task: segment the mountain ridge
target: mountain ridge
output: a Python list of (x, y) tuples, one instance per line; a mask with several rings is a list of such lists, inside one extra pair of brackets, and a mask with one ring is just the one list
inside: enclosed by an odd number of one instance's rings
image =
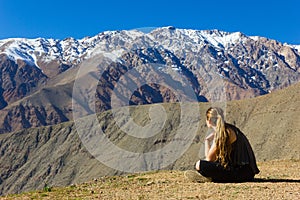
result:
[[(62, 40), (39, 38), (34, 39), (16, 38), (0, 40), (0, 53), (8, 55), (9, 58), (15, 61), (18, 59), (24, 60), (40, 69), (38, 62), (39, 62), (38, 57), (42, 55), (46, 55), (45, 63), (54, 60), (58, 60), (67, 65), (75, 65), (80, 63), (84, 59), (88, 58), (94, 50), (93, 48), (99, 48), (103, 50), (109, 49), (109, 47), (105, 49), (103, 46), (107, 45), (106, 40), (119, 38), (123, 43), (126, 39), (130, 42), (142, 38), (152, 46), (157, 45), (155, 39), (155, 34), (162, 32), (162, 36), (166, 36), (166, 34), (171, 37), (175, 35), (180, 35), (181, 39), (185, 39), (189, 42), (200, 45), (208, 44), (216, 48), (222, 49), (226, 49), (235, 44), (243, 41), (249, 39), (256, 41), (263, 40), (269, 40), (279, 44), (282, 44), (280, 42), (266, 38), (257, 36), (247, 36), (240, 32), (231, 32), (233, 33), (217, 30), (204, 30), (182, 29), (177, 29), (174, 27), (163, 27), (155, 29), (149, 33), (145, 34), (138, 30), (122, 31), (105, 31), (92, 37), (86, 37), (82, 39), (67, 38)], [(298, 51), (300, 45), (283, 44), (283, 46), (291, 48)], [(176, 33), (173, 34), (168, 34), (167, 29)], [(176, 53), (176, 48), (170, 50)], [(166, 47), (167, 43), (162, 45)]]

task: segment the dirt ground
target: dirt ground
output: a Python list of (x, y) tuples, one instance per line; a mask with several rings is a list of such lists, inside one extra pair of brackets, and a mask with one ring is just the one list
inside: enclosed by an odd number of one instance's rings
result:
[(269, 199), (300, 199), (300, 160), (272, 160), (274, 161), (259, 162), (258, 165), (261, 172), (256, 176), (254, 182), (236, 183), (215, 183), (211, 182), (203, 183), (194, 183), (184, 178), (183, 171), (163, 171), (151, 172), (110, 177), (104, 177), (80, 184), (67, 187), (55, 187), (45, 186), (43, 191), (36, 191), (15, 195), (11, 195), (0, 198), (1, 199), (127, 199), (180, 199)]

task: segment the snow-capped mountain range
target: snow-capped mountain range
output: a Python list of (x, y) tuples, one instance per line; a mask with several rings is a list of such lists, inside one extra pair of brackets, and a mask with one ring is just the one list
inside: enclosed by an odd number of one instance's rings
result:
[[(35, 39), (15, 38), (0, 40), (0, 54), (5, 54), (12, 60), (16, 62), (19, 59), (27, 62), (36, 67), (41, 68), (39, 65), (39, 61), (42, 57), (43, 62), (50, 62), (54, 60), (58, 60), (62, 63), (68, 65), (77, 65), (85, 59), (89, 58), (91, 54), (97, 53), (96, 51), (112, 52), (119, 46), (123, 48), (137, 41), (144, 44), (154, 47), (162, 46), (163, 48), (167, 49), (176, 54), (188, 51), (196, 53), (201, 50), (202, 46), (208, 45), (214, 48), (218, 51), (229, 51), (238, 44), (246, 44), (250, 41), (258, 41), (264, 39), (264, 38), (257, 36), (247, 36), (240, 32), (231, 33), (217, 30), (202, 30), (176, 29), (173, 27), (162, 27), (164, 28), (159, 28), (149, 33), (144, 33), (137, 30), (123, 31), (109, 31), (103, 32), (93, 37), (88, 37), (81, 39), (67, 38), (63, 40), (39, 38)], [(290, 48), (300, 53), (300, 45), (282, 44), (282, 46)]]
[[(111, 74), (107, 81), (115, 80), (117, 75), (122, 75), (121, 69), (128, 69), (132, 67), (136, 67), (140, 64), (155, 63), (165, 67), (160, 68), (161, 72), (165, 73), (169, 70), (180, 73), (187, 77), (200, 101), (211, 101), (208, 90), (205, 86), (212, 86), (217, 82), (211, 73), (217, 74), (224, 82), (226, 89), (226, 100), (249, 98), (269, 93), (274, 90), (281, 89), (299, 81), (300, 77), (300, 45), (283, 44), (275, 40), (257, 36), (247, 36), (240, 32), (231, 33), (218, 30), (202, 30), (180, 29), (171, 26), (158, 28), (146, 33), (138, 30), (106, 31), (92, 37), (86, 37), (82, 39), (67, 38), (63, 40), (39, 38), (35, 39), (15, 38), (0, 40), (0, 67), (1, 71), (0, 84), (0, 110), (17, 100), (21, 99), (46, 86), (49, 81), (61, 74), (68, 76), (76, 66), (83, 65), (84, 61), (96, 55), (101, 54), (116, 63), (115, 74)], [(159, 97), (144, 97), (143, 90), (137, 91), (141, 94), (135, 97), (133, 104), (138, 104), (168, 101), (173, 98), (165, 90), (159, 87), (150, 86), (151, 90), (146, 94), (150, 95), (159, 94)], [(99, 95), (108, 94), (103, 87)], [(106, 103), (100, 104), (108, 110)], [(176, 79), (176, 73), (169, 75)], [(101, 97), (109, 102), (110, 98)], [(222, 93), (215, 90), (215, 94)]]

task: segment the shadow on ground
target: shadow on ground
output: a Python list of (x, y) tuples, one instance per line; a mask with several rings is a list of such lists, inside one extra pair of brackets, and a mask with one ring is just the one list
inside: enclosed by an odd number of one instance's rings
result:
[(300, 180), (294, 179), (274, 179), (270, 178), (272, 179), (266, 178), (256, 178), (252, 181), (255, 182), (266, 182), (277, 183), (281, 182), (296, 183), (300, 183)]

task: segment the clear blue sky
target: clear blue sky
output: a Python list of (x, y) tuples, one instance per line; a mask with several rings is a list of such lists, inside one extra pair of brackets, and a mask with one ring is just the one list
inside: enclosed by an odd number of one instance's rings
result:
[(208, 29), (217, 29), (230, 32), (239, 31), (249, 36), (261, 36), (292, 44), (300, 44), (300, 0), (271, 1), (255, 0), (248, 1), (236, 0), (190, 0), (174, 1), (153, 0), (149, 1), (137, 0), (128, 0), (118, 1), (108, 0), (104, 1), (98, 0), (84, 0), (80, 1), (60, 0), (0, 0), (0, 39), (16, 37), (35, 38), (39, 37), (59, 39), (63, 39), (69, 37), (80, 39), (86, 36), (93, 36), (101, 32), (108, 30), (124, 30), (146, 27), (158, 27), (171, 25), (180, 28), (185, 28), (201, 30)]

